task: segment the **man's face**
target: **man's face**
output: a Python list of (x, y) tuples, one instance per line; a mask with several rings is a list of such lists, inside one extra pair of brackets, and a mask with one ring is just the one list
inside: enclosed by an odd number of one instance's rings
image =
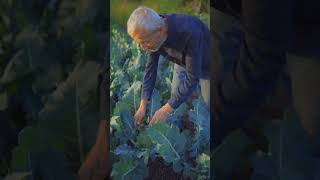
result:
[(165, 36), (163, 32), (162, 33), (161, 28), (158, 29), (152, 32), (149, 32), (143, 29), (136, 30), (131, 36), (135, 42), (139, 44), (142, 49), (147, 51), (154, 52), (158, 51), (158, 50), (164, 41), (165, 40)]

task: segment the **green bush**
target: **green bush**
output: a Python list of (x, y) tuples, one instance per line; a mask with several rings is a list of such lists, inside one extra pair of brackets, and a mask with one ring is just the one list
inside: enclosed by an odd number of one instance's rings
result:
[(111, 24), (118, 24), (122, 26), (122, 27), (126, 27), (126, 23), (132, 11), (140, 5), (144, 5), (153, 9), (159, 13), (182, 13), (194, 15), (199, 17), (206, 22), (209, 26), (209, 0), (177, 0), (173, 1), (167, 0), (135, 0), (131, 1), (123, 0), (111, 0), (111, 12), (110, 16), (111, 20)]

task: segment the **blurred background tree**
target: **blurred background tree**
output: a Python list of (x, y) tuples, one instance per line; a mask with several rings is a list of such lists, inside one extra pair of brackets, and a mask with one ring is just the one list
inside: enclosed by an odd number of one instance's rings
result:
[(73, 179), (84, 158), (94, 142), (99, 122), (99, 88), (107, 40), (108, 28), (109, 2), (104, 0), (0, 0), (0, 138), (0, 177), (19, 171), (32, 172), (33, 179)]
[(111, 15), (110, 13), (111, 24), (118, 24), (123, 27), (126, 28), (126, 23), (132, 11), (140, 5), (144, 5), (153, 9), (159, 13), (184, 13), (196, 16), (202, 20), (209, 26), (209, 10), (210, 4), (209, 0), (177, 0), (173, 1), (169, 0), (111, 0)]

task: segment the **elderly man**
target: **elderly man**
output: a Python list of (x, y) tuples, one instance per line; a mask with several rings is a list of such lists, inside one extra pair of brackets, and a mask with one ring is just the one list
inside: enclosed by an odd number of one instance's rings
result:
[(133, 11), (127, 23), (128, 34), (140, 45), (140, 47), (148, 52), (149, 56), (144, 75), (142, 89), (142, 99), (139, 107), (134, 117), (136, 125), (140, 125), (143, 121), (146, 111), (146, 106), (152, 95), (156, 79), (158, 63), (160, 55), (175, 63), (171, 97), (166, 104), (155, 113), (149, 125), (166, 120), (170, 114), (192, 94), (198, 85), (200, 85), (201, 93), (208, 108), (210, 107), (210, 91), (209, 66), (210, 48), (211, 44), (210, 39), (210, 32), (207, 26), (197, 18), (189, 15), (181, 14), (159, 14), (146, 6), (141, 6)]

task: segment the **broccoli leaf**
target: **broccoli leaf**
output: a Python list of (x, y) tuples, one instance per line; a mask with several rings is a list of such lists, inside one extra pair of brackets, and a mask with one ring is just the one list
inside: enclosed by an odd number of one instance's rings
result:
[[(198, 139), (200, 142), (200, 144), (202, 147), (206, 148), (210, 146), (210, 113), (207, 108), (205, 104), (201, 98), (198, 98), (197, 100), (193, 102), (194, 109), (189, 111), (189, 117), (190, 121), (194, 123), (196, 125), (197, 129), (197, 135), (199, 139)], [(199, 143), (199, 142), (195, 142), (198, 143)]]
[(113, 168), (111, 174), (112, 178), (116, 180), (143, 180), (148, 174), (148, 169), (146, 165), (145, 165), (143, 161), (139, 161), (130, 159), (127, 159), (121, 158), (119, 162), (116, 162), (113, 166)]
[(178, 128), (172, 126), (172, 127), (165, 123), (158, 123), (148, 129), (148, 134), (152, 141), (152, 142), (156, 144), (156, 147), (157, 151), (164, 160), (169, 163), (176, 161), (182, 158), (183, 158), (183, 154), (185, 149), (185, 145), (187, 140), (187, 138), (184, 133), (180, 133)]
[(122, 138), (122, 142), (125, 142), (131, 140), (136, 137), (136, 129), (134, 125), (134, 121), (133, 117), (130, 113), (129, 111), (124, 111), (120, 113), (121, 125), (122, 129), (121, 130), (122, 133), (120, 137)]

